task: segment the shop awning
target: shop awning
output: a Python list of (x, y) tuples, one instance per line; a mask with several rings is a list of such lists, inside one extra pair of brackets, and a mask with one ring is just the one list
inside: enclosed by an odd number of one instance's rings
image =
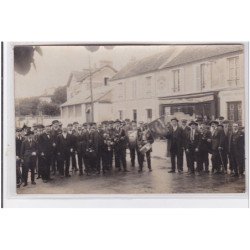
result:
[(193, 104), (207, 102), (215, 100), (215, 96), (216, 92), (211, 92), (207, 93), (203, 93), (191, 94), (174, 96), (160, 97), (159, 100), (159, 104), (163, 105), (184, 104)]

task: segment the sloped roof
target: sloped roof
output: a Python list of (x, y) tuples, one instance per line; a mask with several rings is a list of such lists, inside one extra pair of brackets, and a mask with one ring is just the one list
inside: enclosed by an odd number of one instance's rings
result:
[(168, 58), (169, 58), (176, 48), (175, 47), (171, 47), (167, 49), (166, 50), (166, 51), (150, 56), (138, 61), (129, 63), (116, 74), (115, 74), (111, 80), (115, 80), (130, 77), (149, 72), (157, 70), (163, 63), (167, 62)]
[(164, 68), (171, 67), (188, 63), (205, 59), (230, 53), (238, 51), (242, 51), (244, 47), (243, 45), (188, 45), (184, 50), (171, 60), (160, 68)]
[[(111, 94), (112, 88), (108, 86), (103, 86), (105, 87), (101, 87), (93, 89), (93, 101), (96, 102), (111, 102)], [(91, 91), (87, 91), (85, 92), (81, 92), (76, 95), (72, 98), (71, 98), (67, 101), (60, 106), (62, 107), (74, 105), (86, 103), (88, 103), (91, 101), (90, 92)]]
[[(73, 77), (75, 78), (77, 82), (82, 82), (87, 78), (91, 75), (90, 74), (89, 70), (83, 70), (81, 71), (72, 71), (69, 77), (67, 84), (67, 86), (69, 86), (71, 82)], [(118, 71), (109, 65), (105, 65), (105, 66), (99, 68), (93, 71), (92, 74), (93, 75), (105, 68), (109, 68), (114, 71), (115, 74)]]
[(182, 45), (170, 46), (165, 52), (156, 54), (145, 58), (141, 60), (128, 64), (123, 68), (116, 74), (115, 74), (111, 80), (115, 80), (122, 79), (158, 70), (165, 68), (171, 67), (188, 63), (212, 57), (243, 50), (244, 46), (239, 44), (233, 45), (230, 44), (226, 45), (221, 45), (188, 45), (184, 46)]

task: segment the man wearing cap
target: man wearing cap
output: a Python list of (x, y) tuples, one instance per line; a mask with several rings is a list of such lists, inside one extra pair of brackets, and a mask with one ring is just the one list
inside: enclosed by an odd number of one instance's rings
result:
[(135, 121), (132, 121), (131, 123), (131, 127), (127, 132), (127, 138), (128, 146), (130, 153), (131, 164), (133, 168), (135, 165), (135, 156), (136, 148), (137, 132), (137, 125)]
[(57, 147), (56, 143), (58, 135), (62, 132), (60, 128), (59, 127), (59, 121), (57, 120), (53, 120), (52, 123), (51, 136), (53, 144), (52, 160), (52, 174), (56, 174), (56, 166), (58, 169), (58, 162), (56, 150), (56, 145)]
[(151, 158), (152, 146), (151, 146), (154, 142), (154, 139), (148, 127), (147, 123), (145, 123), (143, 127), (143, 131), (138, 130), (137, 141), (137, 154), (139, 166), (139, 168), (138, 172), (142, 172), (144, 159), (144, 153), (143, 155), (140, 151), (140, 148), (147, 144), (150, 144), (150, 149), (145, 153), (147, 162), (147, 165), (150, 172), (152, 171), (151, 162)]
[(169, 173), (175, 173), (176, 169), (176, 157), (177, 159), (177, 168), (179, 173), (182, 173), (183, 171), (183, 138), (184, 138), (183, 134), (183, 130), (182, 128), (178, 126), (178, 119), (174, 117), (174, 118), (171, 119), (171, 126), (169, 129), (169, 130), (166, 135), (166, 138), (169, 139), (169, 147), (171, 159), (171, 171), (170, 169)]
[(222, 153), (223, 153), (222, 158), (223, 156), (223, 162), (224, 168), (225, 166), (224, 172), (227, 173), (227, 167), (229, 162), (228, 158), (229, 150), (228, 146), (229, 144), (229, 135), (231, 132), (231, 128), (229, 126), (229, 120), (225, 120), (222, 122), (224, 134), (224, 142), (223, 149), (224, 149)]
[(17, 185), (20, 185), (18, 186), (19, 188), (22, 180), (21, 175), (21, 168), (20, 170), (21, 164), (21, 147), (23, 140), (23, 136), (22, 138), (21, 133), (22, 129), (20, 128), (16, 128), (16, 173)]
[(90, 123), (90, 127), (91, 126), (88, 138), (86, 153), (87, 164), (87, 168), (86, 170), (88, 176), (91, 172), (94, 173), (97, 169), (97, 161), (98, 145), (99, 137), (98, 139), (98, 134), (96, 130), (96, 123), (92, 122), (94, 123)]
[(45, 128), (45, 132), (41, 134), (38, 138), (38, 154), (39, 160), (41, 164), (40, 166), (41, 168), (41, 174), (42, 178), (45, 183), (50, 180), (52, 180), (50, 177), (51, 162), (54, 146), (53, 148), (53, 143), (50, 132), (51, 132), (51, 128), (48, 124)]
[(61, 178), (66, 177), (70, 177), (69, 173), (70, 157), (72, 144), (71, 140), (71, 136), (66, 132), (68, 132), (67, 128), (63, 128), (62, 131), (62, 133), (58, 135), (57, 140), (57, 145), (56, 149), (58, 162), (58, 170)]
[(72, 166), (72, 170), (78, 171), (78, 169), (76, 163), (76, 136), (74, 131), (73, 130), (73, 126), (70, 122), (67, 126), (67, 133), (69, 134), (70, 140), (70, 149), (71, 147), (69, 158), (70, 156), (69, 162), (70, 160), (71, 158)]
[(98, 139), (98, 143), (97, 160), (97, 173), (100, 174), (102, 168), (103, 173), (105, 173), (105, 167), (107, 166), (104, 166), (106, 162), (104, 151), (104, 129), (102, 128), (102, 124), (99, 124), (96, 130)]
[(239, 124), (237, 123), (233, 123), (233, 129), (231, 133), (229, 135), (229, 155), (230, 163), (234, 170), (234, 173), (231, 174), (232, 177), (238, 177), (239, 175), (242, 176), (244, 175), (245, 157), (245, 137), (244, 132), (239, 129)]
[(108, 137), (106, 141), (108, 143), (109, 147), (108, 146), (109, 151), (107, 155), (108, 168), (111, 169), (112, 169), (113, 165), (114, 151), (114, 139), (115, 135), (114, 124), (114, 120), (113, 122), (112, 120), (108, 122), (108, 127), (107, 129)]
[[(194, 174), (195, 170), (194, 166), (197, 159), (197, 156), (199, 152), (200, 140), (200, 133), (198, 129), (197, 128), (198, 124), (194, 121), (191, 121), (189, 124), (190, 128), (191, 128), (186, 138), (187, 141), (184, 143), (187, 157), (187, 164), (189, 173), (187, 174), (191, 175)], [(201, 170), (198, 165), (197, 170), (198, 174)]]
[(29, 169), (31, 172), (31, 182), (34, 186), (36, 184), (34, 180), (35, 175), (35, 171), (37, 152), (37, 144), (34, 140), (34, 132), (30, 131), (28, 131), (26, 135), (27, 137), (27, 139), (22, 142), (20, 155), (23, 162), (23, 166), (22, 177), (24, 184), (23, 186), (27, 186), (28, 176)]
[[(186, 148), (186, 142), (187, 142), (190, 130), (190, 128), (191, 127), (187, 126), (187, 119), (182, 119), (181, 122), (181, 127), (183, 130), (183, 147)], [(188, 161), (187, 159), (187, 155), (185, 150), (184, 150), (186, 157), (186, 161)]]
[(224, 164), (222, 156), (222, 152), (224, 144), (224, 134), (223, 129), (219, 128), (218, 129), (219, 122), (217, 121), (211, 121), (210, 126), (211, 124), (212, 130), (211, 146), (212, 154), (212, 159), (211, 157), (212, 163), (212, 172), (215, 173), (220, 173), (221, 169), (221, 167)]
[(212, 133), (211, 135), (210, 127), (205, 124), (203, 124), (201, 125), (200, 138), (200, 142), (198, 148), (197, 160), (197, 164), (199, 171), (201, 171), (205, 170), (205, 173), (209, 173), (209, 154), (211, 147), (211, 141)]
[[(44, 126), (43, 124), (37, 124), (37, 133), (38, 134), (34, 135), (34, 139), (38, 144), (38, 139), (43, 132)], [(42, 162), (41, 157), (40, 158), (38, 154), (37, 161), (37, 171), (38, 175), (36, 179), (40, 179), (41, 177), (42, 172), (40, 171), (42, 171), (42, 167), (41, 166)]]
[(115, 167), (119, 170), (117, 171), (121, 171), (121, 164), (123, 168), (124, 173), (125, 172), (128, 172), (126, 162), (126, 145), (127, 141), (126, 140), (126, 136), (125, 132), (123, 128), (121, 128), (121, 123), (118, 119), (115, 121), (114, 138), (114, 144), (115, 162)]
[(78, 134), (78, 130), (79, 124), (76, 120), (74, 123), (73, 121), (73, 130), (72, 131), (74, 135), (77, 135)]
[(223, 116), (219, 116), (218, 119), (219, 124), (223, 124), (224, 118)]
[(195, 121), (197, 125), (196, 126), (199, 131), (201, 130), (201, 127), (203, 120), (201, 116), (198, 116), (196, 120)]

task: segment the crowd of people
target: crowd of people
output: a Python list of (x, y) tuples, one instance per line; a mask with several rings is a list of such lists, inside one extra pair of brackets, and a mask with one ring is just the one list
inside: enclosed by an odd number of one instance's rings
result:
[[(23, 186), (27, 186), (29, 173), (30, 171), (31, 184), (35, 186), (35, 175), (37, 175), (36, 179), (42, 179), (44, 183), (52, 180), (51, 176), (59, 174), (61, 178), (66, 178), (71, 177), (70, 172), (80, 173), (79, 175), (105, 174), (113, 169), (113, 164), (117, 171), (121, 171), (128, 172), (127, 159), (127, 149), (129, 150), (131, 167), (135, 168), (137, 157), (138, 167), (138, 172), (142, 172), (145, 161), (150, 172), (152, 171), (151, 160), (152, 145), (155, 139), (150, 128), (150, 124), (126, 120), (105, 121), (99, 124), (93, 122), (81, 124), (77, 122), (63, 126), (58, 120), (54, 120), (50, 125), (45, 126), (41, 124), (36, 124), (32, 127), (24, 126), (21, 128), (16, 128), (16, 151), (17, 185), (19, 188), (22, 182)], [(207, 173), (209, 172), (210, 160), (209, 154), (211, 153), (212, 173), (217, 174), (226, 174), (230, 169), (230, 174), (234, 177), (243, 176), (245, 167), (244, 142), (244, 128), (238, 123), (231, 123), (222, 117), (217, 120), (211, 121), (201, 119), (193, 120), (189, 122), (184, 118), (180, 121), (176, 118), (172, 118), (170, 124), (166, 125), (167, 131), (164, 136), (167, 140), (167, 146), (171, 159), (171, 168), (170, 173), (178, 172), (183, 174), (183, 160), (186, 156), (188, 175)]]

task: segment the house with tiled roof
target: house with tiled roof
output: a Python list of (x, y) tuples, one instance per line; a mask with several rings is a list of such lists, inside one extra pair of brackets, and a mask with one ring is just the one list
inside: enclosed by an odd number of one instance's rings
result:
[(110, 80), (114, 86), (113, 95), (113, 116), (121, 119), (128, 118), (136, 120), (150, 121), (157, 118), (162, 115), (167, 114), (174, 115), (178, 113), (182, 113), (193, 118), (197, 116), (207, 116), (211, 119), (221, 116), (234, 121), (240, 120), (244, 121), (244, 45), (240, 44), (213, 44), (209, 45), (181, 45), (171, 46), (165, 52), (148, 57), (136, 62), (130, 63), (122, 69)]
[[(90, 70), (86, 69), (79, 71), (72, 71), (69, 76), (67, 83), (67, 101), (61, 105), (61, 117), (62, 121), (68, 122), (72, 122), (76, 121), (81, 122), (90, 122), (92, 119), (92, 112), (94, 113), (94, 121), (99, 122), (99, 121), (111, 119), (112, 97), (111, 99), (112, 93), (111, 94), (112, 87), (110, 84), (110, 80), (117, 72), (109, 63), (105, 61), (106, 64), (96, 68)], [(94, 110), (92, 111), (90, 85), (90, 81), (92, 82), (93, 98), (93, 106)]]

